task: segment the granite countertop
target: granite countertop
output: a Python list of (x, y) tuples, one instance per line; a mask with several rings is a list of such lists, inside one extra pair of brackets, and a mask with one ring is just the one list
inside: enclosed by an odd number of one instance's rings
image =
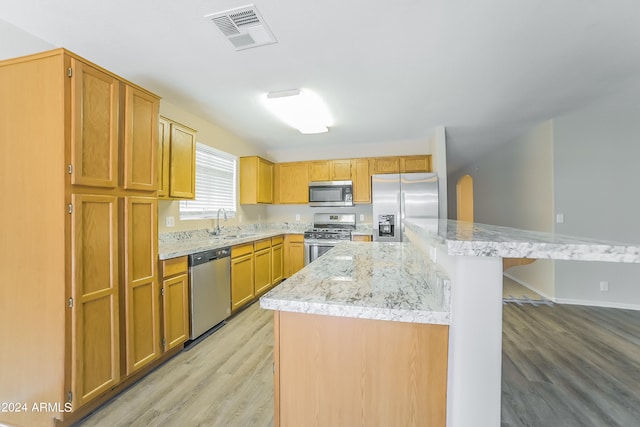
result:
[(525, 258), (636, 263), (640, 263), (640, 244), (631, 244), (576, 237), (544, 232), (538, 232), (498, 226), (449, 220), (407, 220), (405, 224), (407, 230), (414, 233), (421, 239), (438, 248), (444, 248), (449, 255), (498, 257), (509, 258)]
[(261, 307), (266, 309), (346, 317), (434, 324), (450, 324), (450, 283), (446, 276), (428, 259), (420, 249), (409, 242), (395, 243), (342, 242), (319, 258), (267, 293), (260, 300)]
[(199, 230), (189, 233), (174, 233), (175, 236), (161, 236), (158, 247), (159, 259), (164, 260), (192, 254), (209, 250), (232, 246), (255, 241), (285, 234), (302, 234), (305, 229), (287, 229), (277, 228), (275, 229), (262, 229), (247, 231), (233, 231), (216, 236), (211, 234), (210, 230)]

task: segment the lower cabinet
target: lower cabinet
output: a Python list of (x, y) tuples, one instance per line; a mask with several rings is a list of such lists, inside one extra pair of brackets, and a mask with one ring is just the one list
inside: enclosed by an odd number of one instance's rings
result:
[(188, 339), (189, 335), (189, 312), (188, 289), (188, 256), (181, 257), (161, 261), (162, 284), (161, 288), (162, 304), (162, 342), (163, 350), (167, 351), (180, 345)]
[(271, 288), (272, 280), (271, 271), (272, 267), (271, 258), (271, 238), (254, 242), (254, 259), (255, 265), (254, 294), (257, 296)]
[(271, 287), (273, 287), (281, 282), (284, 278), (284, 236), (276, 236), (271, 239), (271, 259), (272, 263), (271, 274)]
[(232, 247), (231, 254), (231, 294), (232, 312), (236, 311), (249, 302), (252, 301), (255, 295), (254, 280), (254, 247), (253, 243), (249, 243)]
[(289, 234), (285, 236), (284, 243), (284, 255), (285, 259), (284, 266), (284, 277), (287, 278), (296, 273), (296, 272), (304, 267), (304, 234)]

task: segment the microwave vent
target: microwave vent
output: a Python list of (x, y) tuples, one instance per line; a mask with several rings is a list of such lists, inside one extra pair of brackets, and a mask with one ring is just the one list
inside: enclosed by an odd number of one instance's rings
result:
[(277, 41), (258, 11), (254, 4), (206, 15), (205, 18), (211, 21), (218, 28), (234, 47), (237, 50), (241, 50), (276, 43)]

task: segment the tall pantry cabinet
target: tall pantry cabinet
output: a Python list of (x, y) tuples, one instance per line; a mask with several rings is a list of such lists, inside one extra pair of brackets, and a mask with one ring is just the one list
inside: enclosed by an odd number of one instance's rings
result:
[(0, 324), (12, 326), (0, 328), (0, 339), (5, 349), (0, 354), (0, 401), (33, 403), (50, 403), (54, 410), (1, 413), (0, 420), (20, 425), (49, 426), (97, 398), (160, 356), (160, 304), (157, 265), (157, 141), (159, 98), (64, 49), (58, 49), (0, 63), (0, 186), (5, 202), (0, 209), (2, 236), (0, 251), (6, 282), (0, 289)]

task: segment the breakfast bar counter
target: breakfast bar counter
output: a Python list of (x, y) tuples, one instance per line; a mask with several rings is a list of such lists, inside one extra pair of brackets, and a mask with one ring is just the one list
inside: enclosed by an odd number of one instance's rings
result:
[[(262, 297), (261, 307), (275, 310), (276, 425), (290, 425), (288, 421), (333, 425), (368, 425), (373, 420), (386, 420), (391, 425), (500, 426), (502, 335), (502, 258), (533, 258), (636, 263), (640, 262), (640, 245), (603, 241), (448, 220), (418, 220), (406, 222), (405, 243), (346, 243), (335, 248)], [(446, 379), (437, 374), (446, 370)]]

